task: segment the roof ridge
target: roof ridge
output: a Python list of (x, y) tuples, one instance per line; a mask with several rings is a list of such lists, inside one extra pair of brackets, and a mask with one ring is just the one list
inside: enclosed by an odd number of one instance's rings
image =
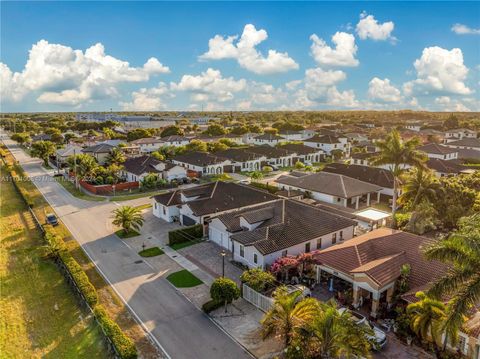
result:
[(358, 262), (359, 262), (361, 266), (362, 265), (364, 264), (362, 260), (361, 259), (360, 252), (359, 254), (358, 246), (356, 245), (354, 245), (355, 251), (357, 256)]

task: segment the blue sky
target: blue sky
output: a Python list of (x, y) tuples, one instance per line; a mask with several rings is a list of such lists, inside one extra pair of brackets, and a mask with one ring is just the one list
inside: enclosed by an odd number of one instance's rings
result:
[(172, 2), (1, 2), (1, 111), (65, 111), (178, 110), (199, 109), (218, 110), (293, 109), (422, 109), (443, 111), (480, 110), (480, 3), (474, 2)]

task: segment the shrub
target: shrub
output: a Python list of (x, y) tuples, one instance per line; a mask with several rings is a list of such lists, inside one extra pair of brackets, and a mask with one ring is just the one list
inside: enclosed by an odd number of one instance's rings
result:
[(189, 227), (182, 228), (175, 230), (169, 232), (169, 245), (186, 242), (190, 240), (201, 239), (203, 236), (203, 227), (200, 223)]
[(274, 194), (274, 193), (278, 192), (279, 189), (277, 187), (263, 183), (255, 182), (251, 182), (250, 185), (254, 187), (266, 190), (270, 193)]
[(203, 304), (202, 306), (202, 310), (207, 314), (223, 306), (223, 303), (221, 302), (216, 301), (212, 299)]
[(274, 284), (275, 278), (272, 273), (264, 271), (258, 268), (253, 268), (243, 272), (240, 278), (242, 282), (246, 284), (253, 289), (258, 292), (263, 292)]
[(98, 321), (103, 328), (106, 334), (112, 342), (118, 353), (120, 358), (125, 359), (130, 359), (137, 358), (137, 350), (134, 343), (121, 329), (108, 315), (103, 306), (99, 305), (94, 308), (94, 313)]

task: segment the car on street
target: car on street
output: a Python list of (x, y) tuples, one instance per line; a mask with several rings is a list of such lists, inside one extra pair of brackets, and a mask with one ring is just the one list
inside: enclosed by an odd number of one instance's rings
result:
[(47, 223), (53, 226), (55, 226), (59, 224), (56, 215), (52, 213), (48, 213), (47, 215), (46, 213), (46, 219)]
[(372, 345), (372, 349), (376, 350), (380, 350), (385, 346), (387, 342), (387, 338), (386, 333), (374, 325), (363, 315), (357, 312), (351, 311), (346, 308), (342, 307), (337, 310), (341, 313), (348, 311), (351, 316), (353, 321), (358, 325), (362, 325), (366, 326), (372, 330), (374, 334), (372, 335), (367, 335), (367, 338)]

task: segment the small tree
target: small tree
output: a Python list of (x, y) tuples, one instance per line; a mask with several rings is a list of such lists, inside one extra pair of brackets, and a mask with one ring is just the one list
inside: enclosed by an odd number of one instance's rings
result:
[(303, 169), (305, 168), (305, 164), (300, 161), (297, 161), (295, 164), (295, 168), (298, 169)]
[(151, 156), (156, 159), (160, 161), (164, 161), (165, 159), (165, 155), (159, 152), (159, 151), (155, 151), (151, 153)]
[(263, 178), (263, 174), (259, 171), (256, 171), (252, 172), (248, 174), (252, 181), (254, 181), (254, 182), (259, 180)]
[(217, 302), (225, 304), (225, 312), (227, 312), (227, 305), (234, 300), (238, 299), (240, 295), (240, 291), (238, 287), (235, 282), (228, 278), (220, 277), (215, 280), (212, 284), (210, 290), (210, 294), (213, 300), (217, 301)]
[(56, 148), (56, 147), (54, 143), (49, 141), (38, 141), (32, 145), (32, 155), (35, 157), (42, 159), (44, 163), (44, 166), (47, 167), (48, 165), (48, 158), (54, 154), (55, 154)]
[(30, 141), (30, 137), (28, 133), (16, 133), (11, 136), (11, 139), (19, 143), (19, 144), (23, 144)]
[(113, 219), (112, 223), (117, 226), (121, 226), (125, 234), (128, 234), (132, 229), (138, 232), (143, 224), (144, 223), (144, 219), (141, 213), (140, 209), (129, 206), (123, 206), (118, 208), (113, 211)]
[(270, 166), (263, 166), (262, 171), (266, 173), (269, 173), (273, 171), (273, 168)]

